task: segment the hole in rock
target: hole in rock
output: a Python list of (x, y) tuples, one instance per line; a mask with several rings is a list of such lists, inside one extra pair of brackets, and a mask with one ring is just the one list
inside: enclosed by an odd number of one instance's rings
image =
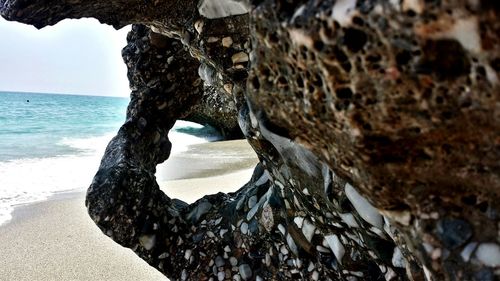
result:
[(172, 150), (169, 158), (163, 163), (157, 165), (156, 174), (157, 181), (162, 191), (170, 197), (179, 199), (188, 203), (192, 203), (206, 195), (213, 194), (220, 192), (227, 193), (236, 191), (250, 180), (253, 170), (258, 162), (256, 154), (245, 139), (225, 141), (215, 128), (185, 121), (178, 120), (169, 133), (169, 139), (172, 144)]

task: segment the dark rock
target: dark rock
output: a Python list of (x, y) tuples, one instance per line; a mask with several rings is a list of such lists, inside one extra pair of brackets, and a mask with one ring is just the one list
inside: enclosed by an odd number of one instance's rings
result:
[(491, 281), (495, 280), (495, 277), (493, 273), (490, 269), (485, 268), (483, 269), (482, 269), (477, 272), (476, 271), (471, 279), (471, 280), (478, 281)]
[(215, 259), (215, 263), (217, 267), (223, 267), (225, 265), (225, 261), (224, 260), (221, 256), (217, 256)]
[(471, 226), (468, 222), (458, 219), (448, 218), (444, 218), (438, 221), (436, 230), (438, 236), (446, 248), (451, 249), (455, 249), (460, 246), (464, 245), (472, 236), (472, 230)]

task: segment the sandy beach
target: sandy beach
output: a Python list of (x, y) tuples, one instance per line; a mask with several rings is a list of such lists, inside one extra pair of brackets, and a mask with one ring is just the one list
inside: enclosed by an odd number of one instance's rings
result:
[[(13, 213), (13, 219), (0, 227), (0, 280), (167, 280), (162, 274), (150, 267), (130, 250), (120, 246), (101, 233), (88, 216), (84, 204), (85, 192), (59, 194), (43, 202), (17, 207)], [(160, 165), (157, 170), (158, 181), (161, 187), (168, 195), (190, 203), (206, 194), (235, 191), (250, 179), (253, 168), (257, 162), (256, 156), (246, 142), (242, 141), (219, 142), (196, 145), (178, 155), (174, 155), (164, 164)]]

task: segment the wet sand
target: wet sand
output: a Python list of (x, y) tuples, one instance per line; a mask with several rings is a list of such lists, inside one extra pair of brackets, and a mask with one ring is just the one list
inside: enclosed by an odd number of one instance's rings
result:
[[(84, 192), (59, 194), (44, 202), (18, 207), (13, 211), (13, 219), (7, 224), (0, 226), (0, 280), (149, 280), (168, 280), (156, 270), (150, 267), (130, 250), (119, 246), (101, 232), (88, 216), (84, 204)], [(253, 168), (258, 160), (245, 141), (234, 141), (196, 145), (180, 155), (173, 155), (171, 161), (159, 167), (157, 174), (159, 185), (168, 195), (190, 203), (206, 194), (235, 191), (250, 179)]]

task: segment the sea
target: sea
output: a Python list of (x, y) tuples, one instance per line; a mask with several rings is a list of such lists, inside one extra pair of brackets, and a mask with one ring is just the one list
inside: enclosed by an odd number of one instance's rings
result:
[[(0, 92), (0, 225), (6, 223), (12, 218), (12, 211), (17, 206), (43, 201), (58, 193), (84, 191), (90, 184), (97, 170), (107, 144), (116, 133), (125, 120), (129, 98), (59, 94), (26, 93), (10, 92)], [(187, 149), (189, 145), (220, 139), (220, 135), (212, 128), (189, 122), (178, 121), (168, 135), (172, 143), (172, 154), (180, 153)]]

